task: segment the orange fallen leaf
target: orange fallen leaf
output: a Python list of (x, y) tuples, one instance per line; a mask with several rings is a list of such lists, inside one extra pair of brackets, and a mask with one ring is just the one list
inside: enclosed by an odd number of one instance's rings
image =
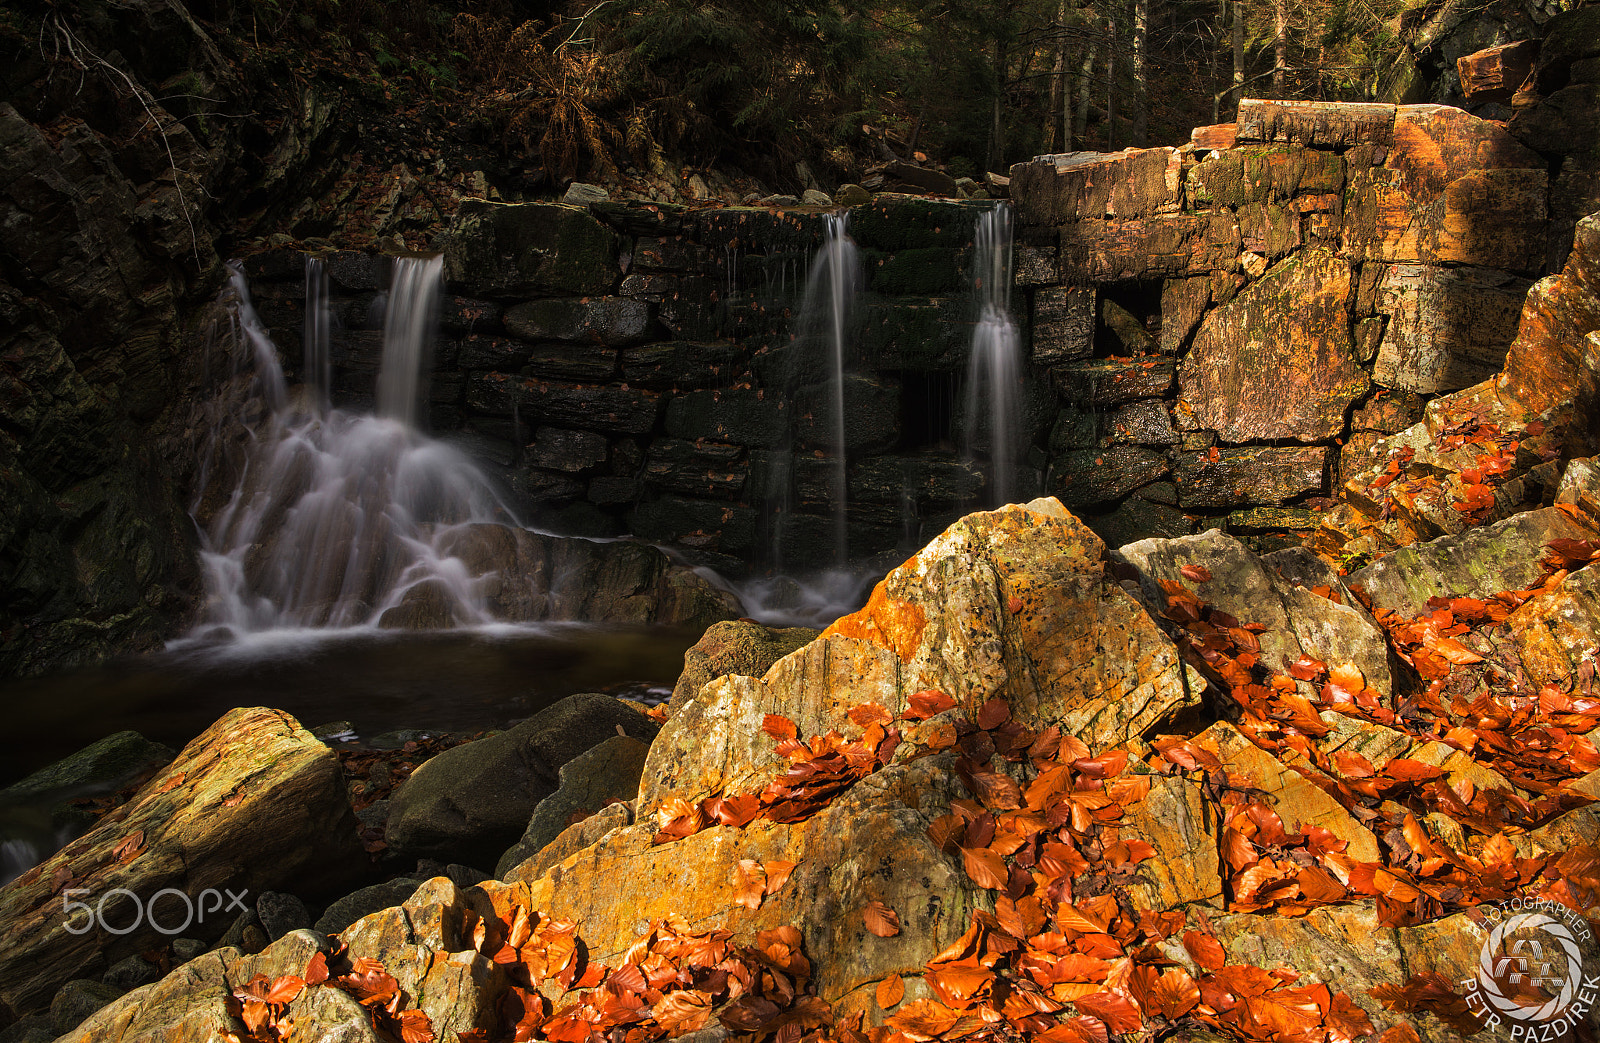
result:
[(772, 861), (764, 864), (766, 875), (766, 883), (765, 894), (770, 896), (780, 889), (786, 883), (798, 862), (792, 861)]
[(904, 995), (904, 983), (902, 978), (897, 974), (885, 979), (876, 988), (876, 999), (879, 1006), (886, 1011), (900, 1003)]
[(1187, 564), (1180, 567), (1180, 573), (1186, 578), (1195, 582), (1210, 582), (1213, 577), (1211, 571), (1203, 565)]
[(868, 930), (878, 937), (888, 938), (900, 934), (900, 923), (897, 912), (880, 901), (874, 900), (863, 909), (863, 918)]

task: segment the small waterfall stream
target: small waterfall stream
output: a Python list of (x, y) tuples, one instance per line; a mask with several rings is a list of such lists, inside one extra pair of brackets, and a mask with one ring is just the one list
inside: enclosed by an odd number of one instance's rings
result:
[(830, 407), (834, 499), (833, 522), (836, 566), (843, 567), (849, 562), (847, 514), (847, 447), (844, 390), (847, 343), (856, 304), (863, 282), (859, 251), (848, 233), (848, 210), (824, 215), (824, 241), (810, 269), (799, 316), (799, 327), (805, 350), (826, 353), (830, 363), (829, 403)]
[[(483, 473), (460, 451), (425, 436), (417, 428), (423, 397), (427, 348), (439, 292), (441, 267), (439, 258), (398, 259), (387, 317), (376, 417), (320, 408), (322, 388), (307, 388), (316, 404), (288, 393), (275, 350), (252, 310), (243, 273), (234, 270), (230, 290), (271, 415), (256, 430), (232, 494), (208, 525), (201, 548), (207, 599), (197, 636), (225, 636), (287, 628), (342, 628), (374, 625), (414, 587), (427, 582), (446, 599), (457, 626), (491, 622), (470, 570), (440, 548), (452, 528), (477, 522), (516, 522)], [(307, 375), (318, 376), (327, 344), (308, 294)]]
[(1009, 205), (1002, 202), (980, 218), (976, 226), (973, 253), (974, 281), (979, 303), (969, 362), (966, 439), (969, 458), (979, 447), (987, 447), (991, 467), (990, 488), (995, 504), (1009, 504), (1015, 493), (1016, 449), (1019, 438), (1019, 395), (1023, 373), (1020, 334), (1009, 312), (1013, 256), (1012, 214)]
[(307, 256), (305, 270), (305, 299), (303, 329), (303, 358), (304, 380), (313, 394), (318, 412), (326, 414), (331, 404), (331, 339), (328, 277), (324, 260), (319, 257)]

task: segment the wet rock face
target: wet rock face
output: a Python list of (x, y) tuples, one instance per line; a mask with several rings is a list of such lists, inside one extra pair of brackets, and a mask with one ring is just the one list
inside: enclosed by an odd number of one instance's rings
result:
[[(0, 1003), (17, 1014), (38, 1009), (62, 983), (87, 971), (98, 975), (113, 963), (167, 941), (145, 917), (133, 932), (112, 933), (99, 924), (84, 933), (69, 932), (57, 891), (60, 874), (101, 896), (119, 887), (145, 899), (168, 886), (197, 899), (207, 888), (251, 895), (288, 888), (309, 895), (353, 881), (368, 869), (336, 756), (285, 714), (266, 709), (233, 710), (195, 740), (121, 808), (0, 893), (0, 920), (11, 943), (0, 957)], [(210, 921), (200, 920), (188, 930), (191, 935), (214, 938), (227, 925), (213, 913)], [(122, 908), (113, 925), (133, 921), (132, 908)], [(246, 858), (245, 853), (271, 850), (272, 858)]]
[[(186, 604), (180, 588), (194, 584), (193, 545), (177, 486), (199, 446), (179, 434), (162, 452), (162, 440), (192, 405), (199, 359), (184, 358), (181, 307), (191, 307), (220, 284), (220, 264), (208, 241), (205, 214), (196, 214), (199, 242), (192, 244), (169, 184), (139, 208), (127, 149), (80, 123), (58, 138), (48, 138), (7, 103), (0, 106), (1, 251), (17, 262), (16, 272), (0, 283), (0, 355), (6, 362), (0, 384), (0, 619), (0, 675), (28, 674), (96, 660), (115, 649), (152, 643)], [(204, 154), (186, 133), (173, 138), (180, 162), (204, 168)], [(179, 227), (159, 227), (151, 208), (167, 210)]]

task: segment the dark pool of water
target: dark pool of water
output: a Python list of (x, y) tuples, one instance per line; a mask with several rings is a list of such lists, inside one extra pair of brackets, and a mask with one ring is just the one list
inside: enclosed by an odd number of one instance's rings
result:
[(572, 693), (601, 691), (638, 698), (669, 689), (681, 671), (683, 653), (700, 635), (686, 630), (575, 625), (468, 632), (281, 632), (225, 644), (190, 645), (57, 676), (0, 683), (0, 708), (7, 724), (0, 732), (0, 787), (108, 735), (128, 728), (178, 749), (235, 706), (266, 706), (290, 712), (306, 727), (348, 720), (364, 738), (401, 728), (462, 732), (505, 727)]

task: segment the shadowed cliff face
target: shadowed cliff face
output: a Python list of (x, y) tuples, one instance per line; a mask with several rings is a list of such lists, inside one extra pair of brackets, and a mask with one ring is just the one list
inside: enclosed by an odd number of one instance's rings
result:
[[(187, 514), (191, 476), (210, 420), (201, 414), (211, 382), (228, 377), (227, 353), (205, 345), (203, 314), (220, 289), (235, 232), (294, 229), (301, 235), (350, 232), (344, 217), (308, 204), (342, 177), (367, 177), (393, 161), (375, 141), (368, 156), (346, 154), (365, 107), (340, 93), (349, 84), (293, 75), (281, 56), (246, 55), (238, 42), (215, 37), (176, 0), (137, 0), (17, 13), (0, 25), (0, 217), (0, 676), (36, 674), (150, 646), (175, 630), (198, 590), (195, 529)], [(382, 200), (348, 189), (346, 210), (375, 217), (356, 239), (375, 242), (375, 232), (434, 223), (439, 213), (418, 211), (395, 186), (417, 180), (407, 173)]]
[[(99, 36), (52, 19), (35, 47), (14, 52), (7, 101), (0, 111), (0, 329), (0, 674), (27, 674), (80, 663), (155, 641), (181, 611), (195, 578), (192, 530), (177, 495), (190, 459), (183, 419), (204, 363), (189, 349), (184, 317), (196, 302), (212, 296), (221, 272), (213, 243), (214, 181), (222, 148), (209, 148), (138, 85), (186, 67), (214, 72), (214, 50), (178, 11), (153, 4), (116, 12), (122, 18), (147, 20), (143, 33), (129, 37), (125, 53), (102, 51)], [(140, 39), (165, 35), (168, 53), (140, 54)], [(56, 47), (81, 55), (81, 70), (50, 59)], [(132, 67), (129, 55), (144, 62), (148, 71)], [(158, 122), (162, 135), (139, 127)], [(138, 78), (121, 81), (117, 67)]]

